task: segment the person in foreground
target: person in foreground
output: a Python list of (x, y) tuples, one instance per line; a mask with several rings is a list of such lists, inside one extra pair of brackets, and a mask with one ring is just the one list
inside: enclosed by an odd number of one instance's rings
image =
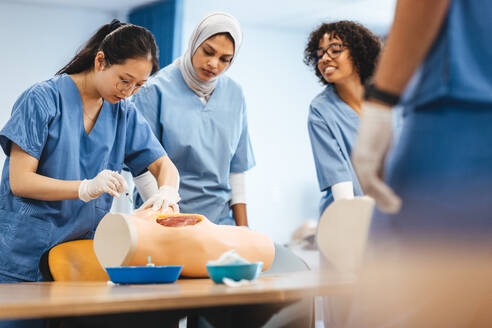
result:
[[(487, 327), (492, 325), (487, 292), (491, 290), (492, 213), (489, 211), (492, 156), (490, 145), (492, 117), (492, 47), (487, 23), (492, 17), (492, 3), (460, 0), (416, 1), (398, 0), (393, 25), (372, 82), (366, 89), (363, 115), (353, 156), (354, 165), (364, 192), (374, 198), (379, 209), (375, 211), (370, 231), (368, 248), (361, 276), (361, 286), (348, 327)], [(401, 104), (405, 107), (405, 116), (400, 137), (396, 144), (392, 144), (391, 108), (400, 102), (400, 95), (405, 91), (407, 100)], [(412, 88), (404, 90), (414, 74)]]

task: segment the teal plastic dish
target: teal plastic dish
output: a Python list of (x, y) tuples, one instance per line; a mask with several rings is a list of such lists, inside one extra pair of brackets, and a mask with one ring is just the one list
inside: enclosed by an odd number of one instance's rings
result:
[(175, 282), (178, 278), (183, 267), (182, 265), (171, 265), (169, 266), (142, 266), (120, 267), (107, 267), (106, 270), (112, 282), (122, 284), (146, 284), (169, 283)]
[(256, 280), (261, 272), (262, 270), (263, 262), (253, 262), (255, 263), (243, 264), (219, 265), (206, 265), (207, 270), (210, 277), (214, 282), (219, 284), (223, 282), (223, 278), (227, 278), (231, 279), (235, 281), (239, 281), (243, 279), (250, 280)]

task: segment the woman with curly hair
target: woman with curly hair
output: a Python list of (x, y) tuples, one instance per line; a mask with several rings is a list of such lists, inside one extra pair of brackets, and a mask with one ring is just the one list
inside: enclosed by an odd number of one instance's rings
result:
[(380, 49), (380, 39), (363, 26), (351, 21), (341, 21), (332, 23), (324, 23), (310, 34), (309, 40), (304, 52), (304, 61), (306, 65), (312, 66), (321, 83), (326, 85), (325, 89), (312, 100), (308, 120), (308, 127), (317, 173), (320, 190), (325, 192), (320, 204), (320, 215), (335, 199), (346, 198), (352, 198), (363, 194), (350, 160), (351, 151), (354, 144), (361, 112), (363, 85), (372, 75)]
[[(365, 27), (352, 21), (340, 21), (332, 23), (324, 23), (311, 33), (304, 54), (304, 63), (313, 68), (321, 83), (327, 86), (311, 102), (308, 120), (308, 127), (320, 190), (325, 193), (321, 199), (319, 211), (321, 215), (334, 200), (344, 198), (351, 198), (364, 195), (350, 160), (351, 153), (355, 143), (360, 117), (363, 98), (364, 84), (372, 75), (380, 49), (380, 40)], [(351, 297), (339, 296), (323, 297), (325, 327), (344, 326), (352, 301)], [(333, 269), (329, 259), (320, 256), (320, 265), (325, 269)]]

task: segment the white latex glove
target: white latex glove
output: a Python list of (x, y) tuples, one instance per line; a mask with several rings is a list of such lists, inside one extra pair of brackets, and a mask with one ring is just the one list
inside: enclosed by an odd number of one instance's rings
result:
[(149, 209), (156, 211), (164, 212), (170, 207), (172, 208), (174, 213), (179, 213), (179, 208), (178, 203), (180, 199), (177, 189), (170, 186), (165, 185), (160, 187), (158, 192), (149, 198), (136, 212), (140, 212)]
[(94, 178), (89, 180), (85, 179), (80, 183), (78, 191), (79, 197), (82, 201), (87, 202), (94, 199), (98, 197), (103, 193), (107, 193), (115, 197), (119, 197), (122, 193), (128, 191), (128, 186), (124, 178), (118, 173), (114, 171), (108, 170), (103, 170)]
[(401, 200), (388, 185), (383, 182), (384, 161), (391, 144), (392, 134), (392, 111), (388, 107), (370, 102), (364, 102), (363, 107), (362, 116), (358, 133), (356, 144), (352, 155), (353, 165), (357, 174), (360, 184), (365, 194), (374, 198), (376, 204), (381, 211), (388, 213), (397, 213), (401, 207)]

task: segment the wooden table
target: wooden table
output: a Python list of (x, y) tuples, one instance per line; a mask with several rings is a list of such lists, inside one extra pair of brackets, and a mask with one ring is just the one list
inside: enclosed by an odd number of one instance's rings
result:
[(349, 291), (353, 285), (354, 279), (316, 271), (307, 271), (260, 277), (255, 284), (236, 288), (215, 284), (209, 279), (181, 279), (172, 284), (136, 285), (118, 285), (102, 282), (40, 282), (34, 283), (0, 284), (0, 319), (73, 316), (142, 311), (187, 309), (211, 306), (226, 306), (293, 301), (308, 297), (337, 294)]

